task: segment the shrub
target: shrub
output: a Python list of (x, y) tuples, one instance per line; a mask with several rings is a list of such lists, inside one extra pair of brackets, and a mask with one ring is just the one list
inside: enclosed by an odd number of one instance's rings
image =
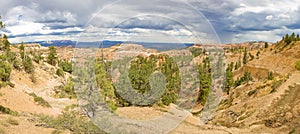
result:
[(16, 60), (17, 56), (16, 58), (16, 53), (12, 52), (7, 52), (6, 54), (6, 58), (8, 62), (12, 63)]
[(201, 48), (197, 48), (193, 47), (188, 50), (192, 53), (193, 57), (196, 57), (202, 54), (203, 50)]
[(271, 84), (272, 91), (271, 89), (270, 93), (272, 93), (276, 92), (276, 89), (281, 86), (284, 81), (285, 80), (274, 80)]
[(51, 105), (41, 97), (37, 96), (35, 93), (29, 93), (29, 95), (33, 97), (35, 102), (39, 105), (43, 106), (44, 107), (51, 107)]
[(59, 68), (56, 70), (56, 74), (59, 76), (64, 76), (64, 71), (60, 68)]
[(33, 73), (34, 71), (34, 66), (32, 60), (29, 56), (26, 56), (23, 60), (22, 62), (23, 64), (24, 69), (26, 73)]
[(39, 122), (41, 123), (45, 123), (45, 127), (58, 129), (59, 130), (67, 129), (71, 131), (73, 133), (79, 134), (80, 133), (90, 134), (99, 133), (104, 133), (103, 131), (96, 126), (90, 121), (86, 118), (78, 116), (79, 114), (76, 112), (70, 111), (72, 112), (67, 111), (55, 118), (50, 116), (40, 116), (39, 118)]
[(250, 96), (256, 93), (256, 90), (252, 90), (248, 92), (248, 96)]
[(5, 113), (3, 114), (17, 115), (18, 115), (18, 112), (14, 111), (12, 111), (12, 110), (1, 105), (0, 106), (0, 112)]
[(268, 74), (268, 78), (266, 79), (270, 80), (273, 80), (274, 79), (273, 72), (269, 72)]
[(7, 123), (11, 124), (12, 125), (19, 125), (19, 122), (17, 120), (10, 118), (8, 118)]
[(32, 82), (35, 83), (36, 83), (36, 78), (35, 73), (31, 73), (30, 77), (29, 77)]
[(13, 67), (17, 70), (19, 71), (23, 68), (21, 68), (22, 64), (20, 60), (19, 59), (15, 59), (12, 64), (13, 64)]
[(40, 53), (36, 54), (33, 55), (33, 59), (36, 63), (40, 63), (41, 60), (43, 60), (42, 54)]
[(3, 62), (0, 58), (0, 80), (4, 82), (8, 82), (10, 78), (10, 76), (12, 69), (10, 64), (4, 61)]
[(76, 94), (74, 88), (74, 84), (72, 78), (73, 77), (70, 77), (67, 83), (63, 86), (59, 86), (58, 89), (59, 90), (61, 90), (57, 93), (59, 94), (54, 95), (60, 98), (68, 98), (73, 99), (71, 98), (76, 98)]
[(300, 61), (297, 61), (295, 67), (296, 69), (300, 71)]
[(59, 62), (59, 67), (62, 68), (63, 71), (67, 72), (72, 73), (72, 63), (64, 60), (63, 60)]
[(250, 72), (247, 71), (243, 73), (245, 74), (240, 78), (238, 78), (235, 82), (235, 87), (237, 87), (245, 83), (247, 83), (251, 81), (253, 81), (253, 79)]

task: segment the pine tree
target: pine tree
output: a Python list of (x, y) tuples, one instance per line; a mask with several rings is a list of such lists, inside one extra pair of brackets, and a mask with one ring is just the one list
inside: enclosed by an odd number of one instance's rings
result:
[(0, 14), (0, 30), (5, 27), (5, 26), (1, 20), (2, 18)]
[(57, 64), (58, 57), (57, 56), (56, 48), (54, 46), (50, 46), (49, 49), (48, 58), (47, 56), (48, 62), (48, 63), (54, 66)]
[(268, 74), (268, 78), (266, 79), (270, 80), (273, 80), (274, 79), (273, 72), (269, 72)]
[(0, 81), (6, 82), (9, 81), (10, 77), (10, 76), (12, 69), (10, 65), (11, 64), (9, 64), (6, 62), (2, 60), (0, 60)]
[(199, 65), (199, 71), (200, 83), (200, 87), (198, 99), (198, 102), (202, 103), (204, 105), (206, 101), (211, 89), (212, 77), (211, 69), (210, 64), (210, 60), (207, 56), (205, 59), (204, 57), (203, 63)]
[(32, 60), (29, 56), (27, 56), (22, 60), (23, 64), (23, 65), (25, 72), (30, 73), (30, 74), (34, 73), (34, 66)]
[(254, 57), (249, 51), (250, 61), (254, 59)]
[(292, 41), (296, 41), (295, 38), (296, 40), (296, 36), (294, 32), (293, 32), (291, 36), (290, 37), (291, 42)]
[(225, 90), (225, 91), (228, 95), (230, 90), (234, 84), (233, 73), (232, 72), (233, 66), (233, 62), (231, 62), (231, 64), (227, 67), (226, 72)]
[(265, 46), (263, 47), (268, 48), (269, 46), (268, 42), (265, 42)]
[(20, 54), (22, 59), (26, 58), (25, 57), (25, 50), (24, 43), (22, 41), (20, 48)]
[(256, 54), (258, 60), (260, 53), (260, 52), (259, 50)]
[(248, 63), (247, 50), (245, 47), (243, 59), (243, 64), (247, 64)]
[(8, 37), (4, 34), (3, 38), (4, 42), (4, 51), (9, 52), (10, 50), (10, 42), (8, 41)]

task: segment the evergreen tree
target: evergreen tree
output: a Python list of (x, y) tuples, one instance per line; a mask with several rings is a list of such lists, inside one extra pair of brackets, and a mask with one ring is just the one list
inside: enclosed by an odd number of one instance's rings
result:
[(269, 43), (267, 42), (265, 42), (265, 46), (263, 47), (268, 48), (269, 47)]
[(130, 66), (129, 73), (129, 77), (131, 81), (132, 87), (140, 93), (144, 93), (149, 90), (151, 89), (149, 81), (150, 76), (155, 70), (155, 66), (156, 61), (147, 60), (147, 58), (143, 58), (145, 57), (139, 55), (134, 61), (132, 61)]
[(24, 43), (22, 41), (20, 48), (20, 54), (22, 59), (26, 58), (25, 57), (25, 50)]
[(162, 56), (165, 58), (165, 62), (160, 65), (161, 69), (161, 71), (164, 75), (166, 77), (167, 83), (166, 88), (167, 88), (165, 92), (161, 98), (164, 105), (168, 105), (171, 103), (175, 103), (178, 97), (178, 95), (180, 91), (180, 86), (181, 80), (179, 74), (179, 68), (173, 59), (167, 55)]
[(234, 86), (235, 84), (235, 87), (239, 86), (245, 83), (247, 83), (251, 81), (253, 81), (253, 79), (249, 71), (245, 71), (247, 72), (244, 72), (244, 74), (241, 78), (237, 78), (237, 81), (236, 79)]
[(293, 32), (290, 37), (291, 42), (292, 41), (296, 41), (296, 36), (294, 32)]
[(48, 58), (47, 56), (48, 62), (48, 63), (54, 66), (57, 64), (58, 57), (57, 56), (56, 48), (54, 46), (50, 46), (49, 49)]
[(9, 81), (10, 77), (10, 76), (12, 69), (10, 65), (11, 64), (9, 64), (5, 61), (2, 59), (0, 59), (0, 80), (4, 82), (5, 82)]
[(249, 51), (250, 61), (254, 59), (254, 57)]
[(114, 94), (114, 90), (110, 80), (109, 79), (106, 73), (105, 66), (107, 65), (103, 62), (105, 61), (98, 61), (100, 60), (96, 61), (95, 68), (96, 80), (98, 85), (101, 89), (102, 94), (106, 97), (103, 98), (109, 97), (107, 98), (113, 99), (115, 97)]
[(10, 50), (10, 42), (8, 40), (7, 36), (4, 34), (3, 38), (4, 42), (4, 51), (9, 52)]
[(300, 71), (300, 61), (297, 61), (295, 67), (296, 69)]
[(231, 62), (231, 64), (227, 67), (226, 72), (225, 90), (225, 91), (228, 95), (231, 88), (234, 84), (233, 73), (232, 72), (233, 66), (233, 62)]
[(244, 82), (248, 83), (249, 82), (253, 80), (253, 79), (249, 71), (246, 71), (244, 74), (243, 78)]
[(273, 80), (274, 79), (273, 72), (269, 72), (268, 74), (268, 78), (266, 79), (270, 80)]
[(29, 56), (26, 56), (22, 61), (25, 72), (30, 73), (30, 74), (34, 73), (34, 66), (32, 60)]
[(247, 51), (246, 47), (244, 50), (243, 63), (243, 64), (247, 64), (248, 62)]
[(256, 54), (257, 58), (258, 56), (259, 58), (260, 52), (259, 50)]
[(61, 69), (62, 68), (63, 71), (67, 72), (72, 73), (72, 63), (65, 60), (61, 60), (58, 65)]
[(205, 59), (204, 57), (203, 63), (199, 65), (199, 71), (200, 83), (200, 87), (198, 101), (199, 102), (203, 105), (204, 105), (206, 101), (211, 89), (212, 77), (211, 69), (210, 64), (210, 60), (207, 56)]
[(5, 27), (5, 26), (1, 20), (2, 18), (0, 14), (0, 30)]
[(237, 61), (235, 65), (235, 69), (236, 71), (239, 67), (238, 66), (238, 62)]

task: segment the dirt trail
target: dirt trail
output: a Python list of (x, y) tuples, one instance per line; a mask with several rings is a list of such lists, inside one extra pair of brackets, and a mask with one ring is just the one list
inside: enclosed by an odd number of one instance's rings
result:
[(54, 110), (55, 110), (56, 114), (58, 114), (62, 112), (66, 106), (68, 106), (72, 104), (76, 104), (77, 103), (75, 99), (61, 98), (53, 98), (53, 96), (51, 96), (51, 90), (52, 92), (55, 86), (59, 86), (61, 84), (55, 79), (51, 79), (47, 81), (45, 85), (40, 85), (33, 89), (33, 91), (36, 95), (41, 97), (49, 103)]
[[(64, 109), (65, 107), (70, 105), (72, 104), (76, 104), (76, 100), (74, 99), (62, 98), (53, 98), (51, 95), (52, 90), (53, 92), (54, 87), (59, 85), (61, 84), (57, 78), (52, 77), (46, 72), (40, 69), (36, 69), (37, 71), (36, 73), (40, 72), (39, 73), (42, 75), (37, 77), (37, 81), (36, 83), (32, 83), (29, 78), (29, 75), (24, 72), (14, 71), (12, 72), (11, 79), (12, 82), (16, 84), (14, 88), (8, 87), (1, 89), (0, 91), (3, 95), (4, 96), (0, 96), (0, 104), (13, 110), (18, 111), (33, 113), (42, 113), (48, 115), (57, 115), (61, 113)], [(38, 96), (41, 97), (50, 104), (52, 108), (48, 108), (37, 105), (36, 105), (32, 96), (28, 95), (28, 93), (34, 93)], [(13, 99), (10, 98), (15, 98)]]

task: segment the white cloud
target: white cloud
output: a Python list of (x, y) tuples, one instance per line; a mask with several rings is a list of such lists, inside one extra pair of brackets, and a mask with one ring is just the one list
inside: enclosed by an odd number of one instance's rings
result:
[[(89, 40), (98, 40), (104, 38), (108, 38), (114, 40), (127, 40), (131, 39), (138, 40), (152, 40), (165, 42), (178, 40), (199, 42), (199, 37), (203, 43), (214, 43), (219, 42), (218, 36), (225, 42), (249, 40), (265, 40), (276, 41), (278, 36), (285, 33), (296, 31), (300, 22), (300, 13), (298, 9), (300, 5), (299, 0), (280, 1), (268, 0), (242, 0), (238, 1), (232, 0), (223, 0), (225, 1), (212, 0), (208, 1), (204, 0), (190, 0), (186, 1), (176, 0), (151, 0), (153, 1), (143, 0), (138, 1), (134, 0), (118, 1), (91, 0), (76, 2), (69, 0), (64, 1), (58, 0), (49, 0), (32, 2), (31, 0), (11, 1), (0, 0), (0, 11), (6, 24), (11, 36), (16, 36), (13, 41), (39, 40), (51, 38), (55, 39), (68, 38), (76, 41), (80, 34), (82, 39)], [(121, 29), (112, 29), (124, 21), (129, 23)], [(136, 17), (141, 19), (139, 23), (129, 22), (128, 19)], [(153, 22), (149, 21), (142, 17), (148, 15), (154, 15)], [(165, 17), (171, 21), (164, 21), (158, 18)], [(76, 33), (84, 30), (81, 34)], [(25, 35), (30, 35), (27, 37), (22, 37)], [(21, 20), (18, 19), (21, 14)], [(88, 20), (93, 16), (91, 21)], [(51, 35), (53, 34), (61, 34), (59, 35)], [(35, 34), (35, 36), (29, 36)]]
[(266, 18), (266, 20), (272, 20), (273, 16), (274, 15), (268, 15)]
[[(297, 12), (300, 5), (299, 1), (295, 0), (283, 1), (263, 0), (263, 1), (256, 2), (258, 1), (245, 1), (248, 3), (241, 3), (239, 7), (233, 10), (231, 13), (234, 16), (238, 16), (247, 13), (283, 13), (287, 14), (290, 13)], [(257, 4), (252, 4), (255, 3)]]
[(232, 38), (232, 42), (237, 42), (254, 41), (266, 41), (273, 42), (281, 40), (283, 35), (287, 34), (285, 33), (290, 33), (294, 32), (296, 33), (300, 33), (300, 29), (290, 29), (284, 26), (280, 29), (278, 29), (267, 31), (250, 31), (237, 34)]
[(12, 26), (8, 26), (7, 29), (12, 32), (8, 34), (11, 35), (16, 35), (29, 34), (42, 33), (43, 31), (42, 29), (44, 25), (39, 23), (30, 22), (26, 21), (19, 21), (17, 25)]

